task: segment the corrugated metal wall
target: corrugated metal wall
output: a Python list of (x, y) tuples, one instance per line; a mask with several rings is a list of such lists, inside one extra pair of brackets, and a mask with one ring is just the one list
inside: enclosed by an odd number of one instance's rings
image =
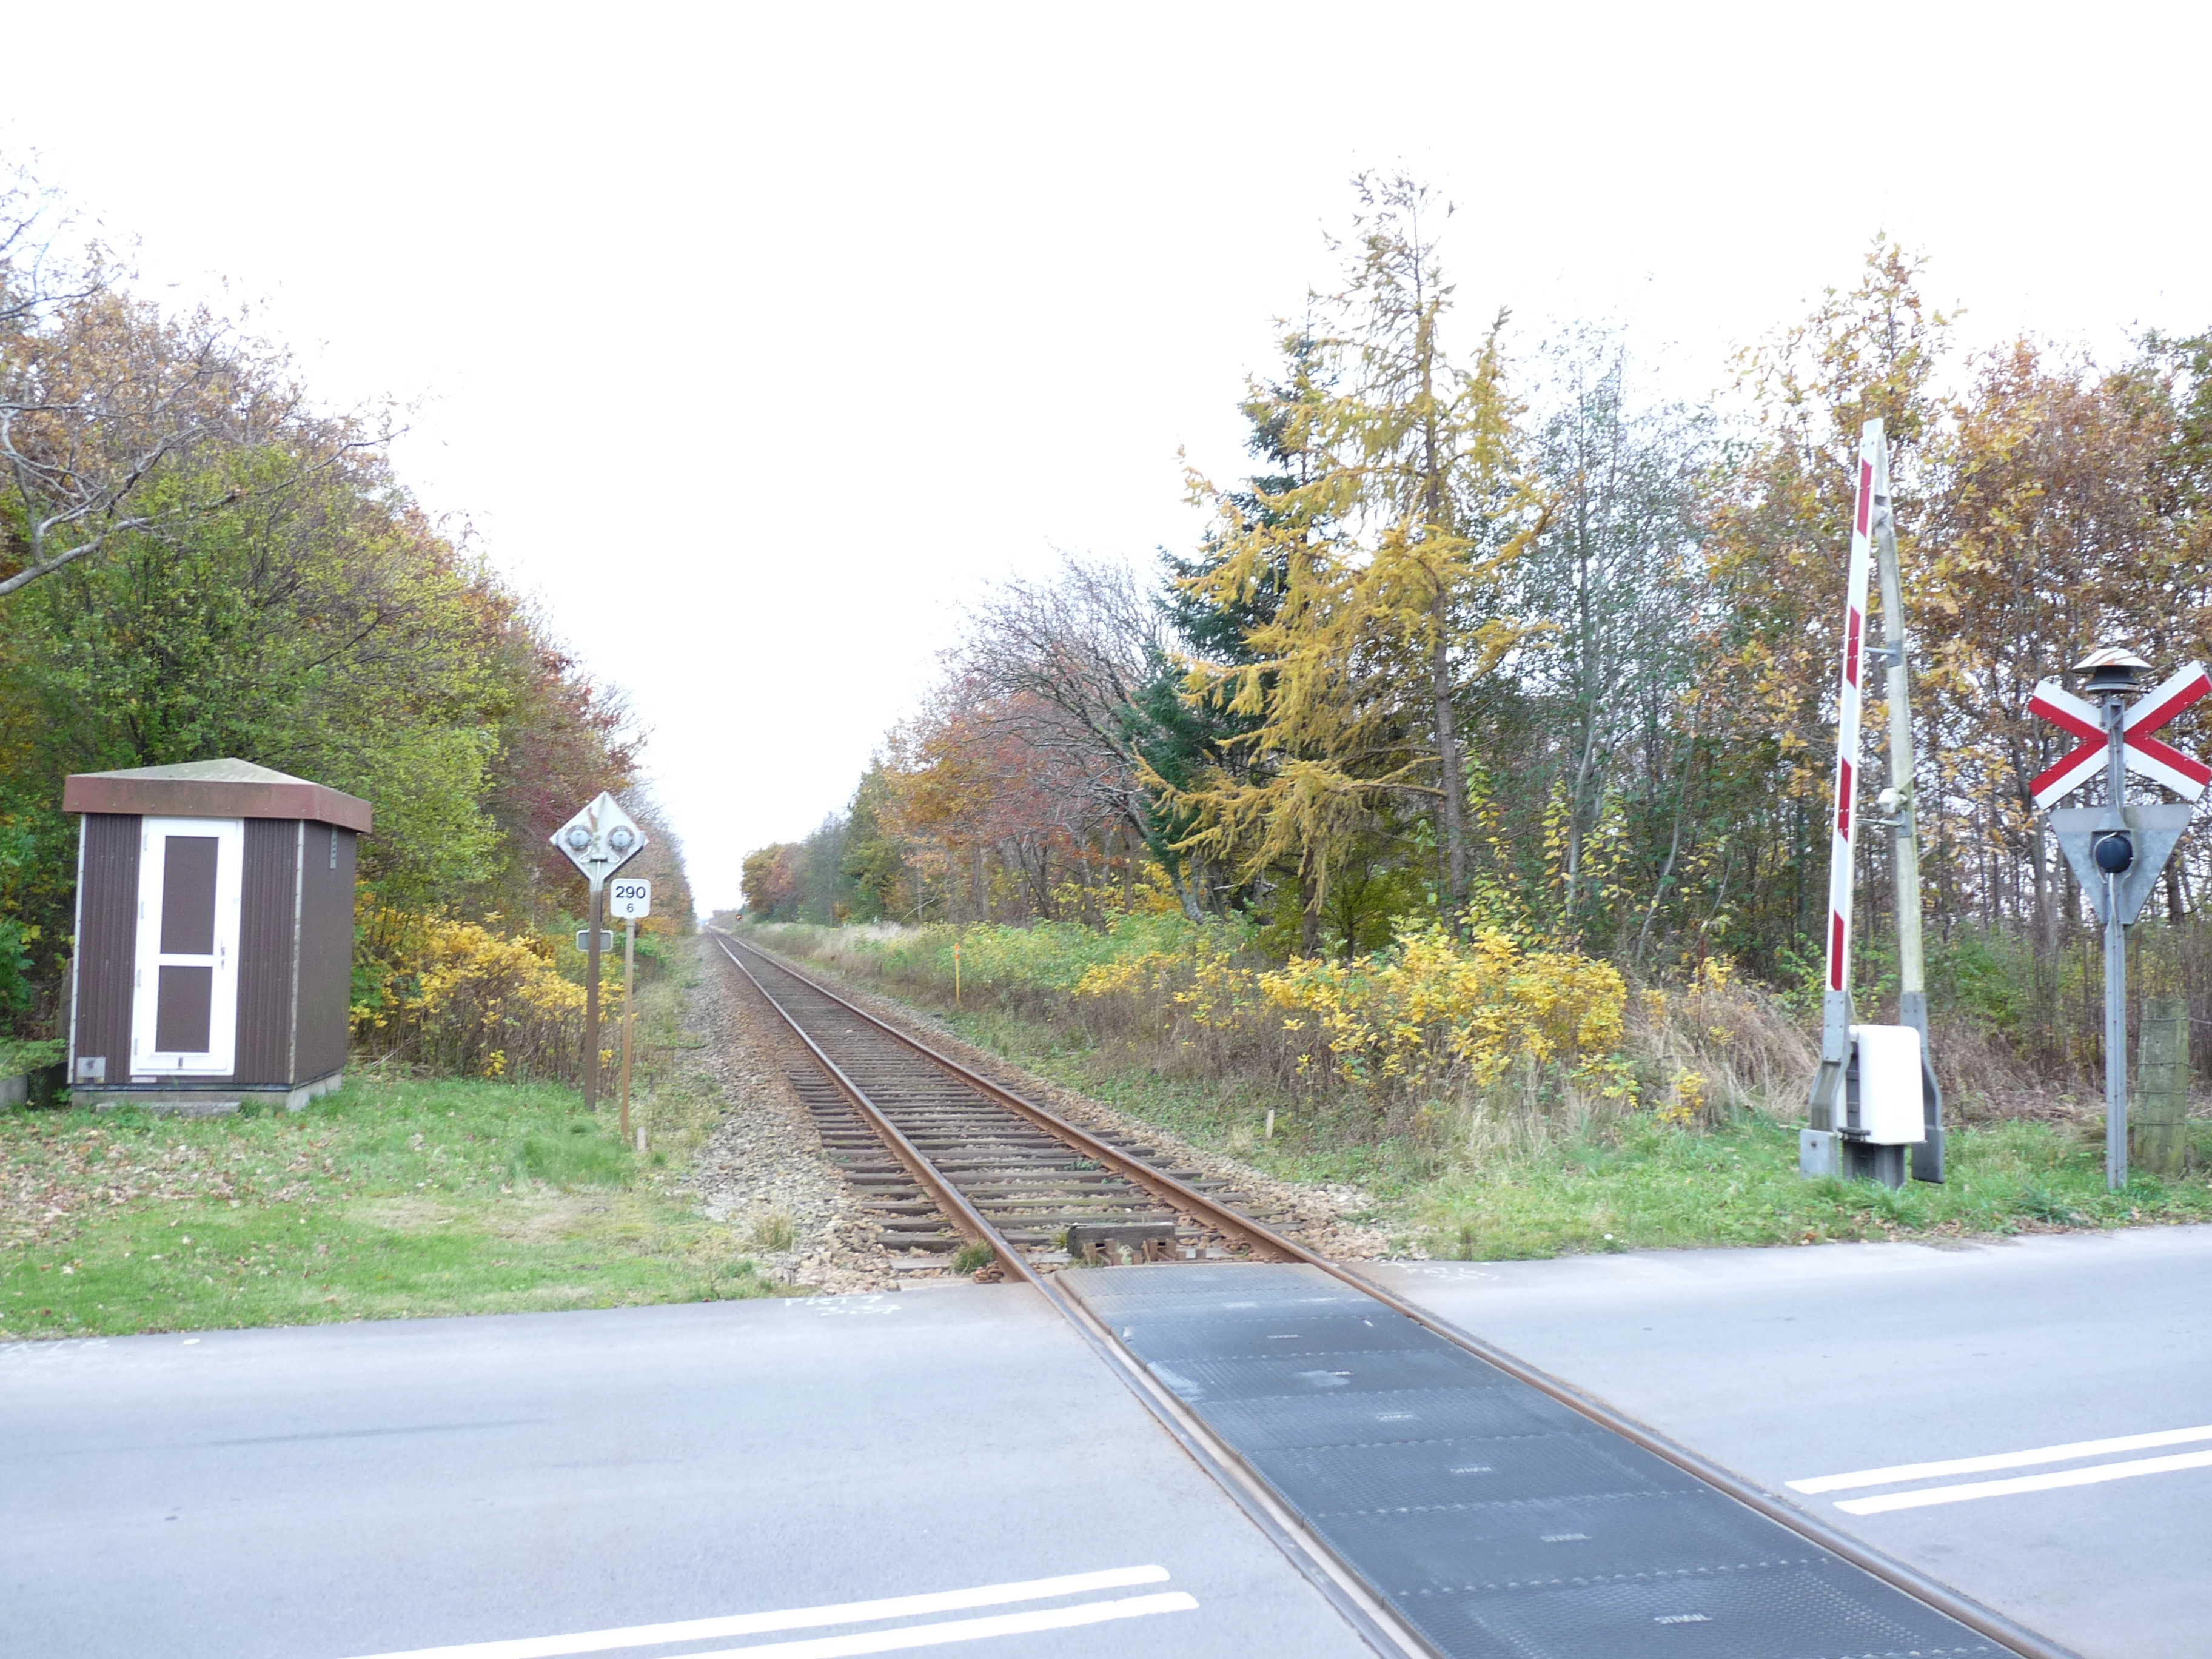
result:
[[(247, 818), (244, 832), (234, 1082), (243, 1085), (289, 1086), (301, 1079), (290, 1073), (297, 863), (301, 826), (297, 820)], [(308, 835), (315, 835), (322, 826), (307, 825)]]
[(128, 1082), (137, 929), (137, 895), (143, 819), (135, 816), (88, 814), (83, 817), (83, 864), (77, 941), (76, 1054), (105, 1057), (108, 1082)]
[[(245, 821), (239, 969), (236, 1069), (230, 1079), (193, 1079), (196, 1087), (230, 1081), (242, 1086), (291, 1086), (342, 1070), (347, 1055), (357, 836), (349, 830), (295, 820), (249, 818)], [(128, 1084), (143, 820), (137, 817), (86, 813), (77, 959), (76, 1056), (104, 1056), (109, 1085)]]
[(298, 1019), (294, 1081), (306, 1082), (343, 1068), (349, 1043), (348, 1009), (352, 966), (356, 836), (353, 831), (312, 822), (307, 825), (303, 878)]

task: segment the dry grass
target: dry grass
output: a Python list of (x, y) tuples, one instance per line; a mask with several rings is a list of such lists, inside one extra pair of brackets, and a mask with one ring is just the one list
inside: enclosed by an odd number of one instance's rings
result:
[(1818, 1063), (1818, 1045), (1799, 1019), (1772, 993), (1711, 959), (1686, 980), (1644, 985), (1631, 1000), (1626, 1047), (1638, 1070), (1639, 1096), (1665, 1120), (1683, 1127), (1710, 1127), (1748, 1110), (1795, 1110)]

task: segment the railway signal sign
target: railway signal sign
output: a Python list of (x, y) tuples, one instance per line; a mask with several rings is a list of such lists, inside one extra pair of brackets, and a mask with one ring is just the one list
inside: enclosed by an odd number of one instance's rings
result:
[[(2200, 662), (2183, 669), (2124, 708), (2123, 762), (2126, 767), (2193, 802), (2201, 798), (2212, 781), (2212, 767), (2150, 736), (2212, 691), (2212, 676)], [(2031, 792), (2038, 805), (2047, 809), (2106, 769), (2110, 739), (2100, 708), (2065, 690), (2057, 678), (2045, 678), (2038, 685), (2029, 704), (2030, 711), (2084, 742), (2032, 781)], [(2126, 653), (2110, 649), (2095, 653), (2077, 667), (2090, 671), (2111, 665), (2148, 666)]]
[(614, 918), (629, 920), (641, 919), (650, 915), (651, 884), (649, 879), (639, 878), (617, 878), (609, 884), (609, 915)]
[(585, 874), (595, 896), (607, 877), (644, 849), (649, 839), (610, 793), (603, 791), (550, 836), (550, 842)]
[[(649, 838), (609, 792), (603, 791), (548, 838), (586, 876), (590, 888), (589, 925), (578, 938), (587, 956), (585, 1030), (581, 1057), (586, 1109), (595, 1111), (599, 1067), (599, 992), (606, 878), (646, 848)], [(623, 1104), (627, 1135), (627, 1087)]]

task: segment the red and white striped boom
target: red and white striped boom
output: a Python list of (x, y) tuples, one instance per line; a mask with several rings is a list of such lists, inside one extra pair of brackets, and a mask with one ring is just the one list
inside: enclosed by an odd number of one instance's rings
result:
[(1831, 994), (1848, 990), (1851, 915), (1855, 867), (1856, 795), (1860, 754), (1863, 661), (1874, 503), (1877, 471), (1887, 479), (1886, 453), (1881, 422), (1869, 421), (1863, 429), (1848, 570), (1842, 656), (1838, 669), (1838, 754), (1834, 781), (1826, 985)]

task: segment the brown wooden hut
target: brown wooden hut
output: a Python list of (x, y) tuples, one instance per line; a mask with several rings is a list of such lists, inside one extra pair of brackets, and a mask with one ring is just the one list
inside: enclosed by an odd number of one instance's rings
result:
[(64, 809), (82, 815), (75, 954), (71, 984), (70, 1078), (76, 1103), (216, 1112), (250, 1101), (295, 1109), (339, 1084), (346, 1055), (357, 836), (371, 828), (370, 805), (356, 797), (238, 759), (69, 776)]

